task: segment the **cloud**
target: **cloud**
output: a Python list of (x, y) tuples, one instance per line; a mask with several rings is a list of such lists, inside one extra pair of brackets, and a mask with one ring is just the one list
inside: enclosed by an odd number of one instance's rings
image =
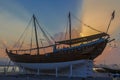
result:
[[(55, 41), (66, 40), (70, 39), (69, 38), (69, 33), (67, 29), (67, 32), (60, 32), (55, 34), (54, 37)], [(79, 31), (78, 30), (74, 28), (73, 30), (72, 28), (71, 34), (72, 32), (71, 38), (72, 36), (72, 39), (80, 37)]]

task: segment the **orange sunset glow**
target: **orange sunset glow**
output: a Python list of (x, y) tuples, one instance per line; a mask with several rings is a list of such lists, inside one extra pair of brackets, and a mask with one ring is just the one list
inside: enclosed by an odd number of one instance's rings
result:
[[(108, 33), (109, 34), (113, 37), (111, 38), (115, 38), (116, 40), (115, 42), (117, 41), (118, 44), (119, 40), (119, 36), (118, 33), (119, 35), (120, 25), (120, 10), (119, 5), (120, 1), (118, 0), (84, 0), (83, 2), (82, 17), (83, 22), (96, 29), (101, 31), (106, 32), (108, 26), (109, 20), (110, 22), (111, 15), (114, 9), (115, 11), (115, 17), (110, 26)], [(118, 56), (120, 51), (119, 50), (118, 48), (113, 48), (114, 46), (115, 45), (109, 46), (109, 43), (108, 45), (102, 54), (103, 55), (100, 55), (96, 60), (95, 58), (95, 63), (102, 63), (106, 62), (106, 64), (111, 64), (116, 63), (120, 64), (119, 61), (119, 57), (116, 56)], [(82, 29), (82, 35), (88, 35), (92, 34), (97, 33), (96, 31), (92, 30), (87, 27), (86, 28), (83, 24)], [(110, 58), (112, 58), (112, 61), (110, 61)], [(115, 44), (114, 41), (113, 44), (114, 44)], [(119, 47), (118, 45), (117, 47)]]

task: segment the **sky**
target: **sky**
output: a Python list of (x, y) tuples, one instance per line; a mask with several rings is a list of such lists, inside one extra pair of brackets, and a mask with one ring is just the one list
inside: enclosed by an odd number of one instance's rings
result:
[(22, 32), (27, 25), (31, 18), (33, 14), (35, 14), (39, 21), (41, 25), (45, 26), (50, 33), (51, 31), (51, 34), (54, 34), (58, 32), (63, 31), (67, 23), (67, 18), (69, 11), (73, 13), (73, 14), (77, 16), (79, 14), (79, 10), (81, 7), (82, 1), (80, 0), (48, 0), (35, 0), (37, 1), (29, 0), (0, 0), (0, 25), (1, 29), (0, 30), (0, 37), (2, 37), (2, 41), (6, 42), (3, 40), (11, 41), (16, 39)]
[[(33, 14), (35, 14), (35, 15), (42, 26), (46, 28), (52, 35), (53, 36), (62, 32), (63, 32), (67, 24), (68, 20), (68, 13), (70, 12), (75, 15), (79, 17), (81, 13), (82, 4), (82, 0), (48, 0), (14, 0), (0, 0), (0, 48), (4, 48), (13, 46), (14, 44), (18, 39), (23, 32), (26, 27), (28, 24)], [(5, 50), (2, 50), (1, 52), (2, 57), (3, 56), (7, 55), (3, 53), (2, 52)], [(73, 23), (72, 25), (74, 25)]]
[[(106, 32), (108, 24), (110, 20), (112, 12), (115, 10), (115, 16), (111, 23), (110, 27), (108, 31), (108, 35), (109, 33), (111, 37), (111, 39), (113, 38), (117, 39), (111, 43), (108, 44), (108, 45), (103, 52), (99, 57), (95, 59), (96, 63), (102, 64), (106, 63), (104, 64), (120, 64), (119, 58), (120, 54), (120, 44), (119, 46), (120, 40), (120, 34), (119, 36), (120, 32), (120, 8), (119, 3), (120, 5), (120, 0), (84, 0), (83, 3), (82, 18), (83, 16), (82, 20), (85, 23), (101, 31)], [(85, 35), (87, 35), (92, 34), (97, 32), (95, 31), (94, 31), (84, 26), (82, 27), (82, 33)], [(110, 45), (111, 44), (113, 45)]]
[[(82, 12), (83, 10), (82, 14), (84, 23), (86, 23), (91, 26), (104, 32), (106, 32), (108, 24), (110, 20), (112, 12), (115, 10), (115, 17), (111, 24), (108, 32), (112, 37), (117, 35), (119, 32), (120, 26), (119, 28), (120, 24), (119, 25), (120, 18), (120, 14), (119, 16), (120, 12), (120, 10), (119, 3), (120, 5), (120, 0), (84, 0), (83, 3), (83, 8)], [(88, 35), (91, 33), (96, 33), (96, 32), (89, 29), (90, 28), (83, 27), (83, 32), (85, 36), (85, 34)]]
[[(120, 5), (120, 0), (0, 0), (0, 43), (0, 47), (6, 47), (6, 45), (7, 43), (7, 46), (11, 46), (19, 37), (27, 25), (31, 18), (34, 13), (38, 19), (38, 20), (42, 26), (46, 26), (44, 27), (53, 35), (57, 35), (57, 37), (59, 33), (63, 32), (67, 23), (67, 18), (69, 11), (73, 14), (78, 18), (88, 25), (89, 25), (95, 28), (104, 32), (106, 32), (107, 26), (111, 17), (113, 10), (115, 10), (115, 18), (112, 22), (110, 28), (108, 32), (111, 36), (119, 41), (119, 37), (120, 23), (119, 24), (120, 18), (120, 10), (119, 3)], [(71, 24), (78, 27), (77, 29), (80, 35), (80, 30), (82, 35), (88, 35), (96, 33), (96, 32), (90, 29), (85, 26), (80, 24), (79, 22), (76, 22)], [(117, 51), (118, 50), (111, 49), (112, 48), (108, 46), (103, 53), (103, 55), (96, 59), (96, 60), (103, 62), (105, 58), (107, 59), (106, 54), (107, 53)], [(117, 57), (112, 63), (116, 62), (118, 58)], [(118, 55), (119, 51), (119, 49), (118, 51), (116, 56)], [(115, 55), (112, 53), (110, 53), (110, 55)], [(107, 61), (111, 62), (109, 60), (105, 60)], [(82, 31), (81, 29), (82, 27)]]

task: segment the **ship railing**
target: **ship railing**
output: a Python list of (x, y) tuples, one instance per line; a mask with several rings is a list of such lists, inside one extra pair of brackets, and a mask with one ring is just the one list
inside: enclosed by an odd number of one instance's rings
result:
[[(55, 52), (65, 50), (65, 51), (73, 49), (82, 48), (83, 47), (92, 45), (100, 42), (105, 41), (105, 39), (104, 38), (100, 38), (94, 41), (88, 42), (84, 44), (79, 44), (78, 46), (74, 46), (70, 48), (67, 47), (63, 48), (65, 47), (61, 48), (56, 48)], [(35, 50), (39, 49), (37, 48), (32, 48), (30, 49), (26, 49), (12, 50), (8, 50), (12, 53), (19, 54), (17, 53), (26, 54), (24, 53), (29, 54), (33, 53), (31, 54), (36, 53)], [(56, 44), (52, 45), (51, 45), (43, 47), (39, 47), (40, 50), (44, 49), (45, 51), (46, 48), (53, 48), (55, 45), (60, 45), (62, 44)], [(50, 49), (52, 50), (46, 53), (49, 53), (54, 52), (53, 49)], [(47, 51), (48, 50), (46, 50), (46, 51)], [(42, 53), (43, 53), (43, 52), (42, 51)], [(44, 53), (45, 53), (45, 52), (44, 51)]]
[(50, 45), (48, 46), (36, 48), (26, 49), (18, 49), (12, 50), (8, 50), (9, 52), (17, 54), (20, 53), (26, 53), (26, 54), (36, 50), (38, 49), (43, 50), (41, 49), (51, 48), (55, 45)]

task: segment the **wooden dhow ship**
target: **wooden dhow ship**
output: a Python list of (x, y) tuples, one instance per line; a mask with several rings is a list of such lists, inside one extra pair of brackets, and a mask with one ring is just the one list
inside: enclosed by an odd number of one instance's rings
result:
[[(59, 68), (63, 68), (71, 64), (76, 64), (83, 61), (84, 60), (92, 60), (94, 59), (102, 53), (105, 48), (107, 44), (110, 40), (110, 36), (106, 33), (104, 32), (100, 32), (100, 33), (88, 36), (75, 38), (72, 39), (71, 36), (72, 32), (71, 31), (71, 16), (69, 12), (69, 39), (67, 40), (57, 41), (56, 40), (54, 44), (51, 44), (47, 46), (44, 46), (40, 47), (39, 44), (40, 44), (38, 38), (38, 34), (37, 30), (40, 28), (42, 32), (44, 30), (41, 27), (37, 28), (37, 23), (39, 26), (39, 24), (35, 16), (33, 15), (32, 19), (33, 23), (34, 30), (35, 34), (36, 47), (32, 48), (31, 46), (29, 49), (22, 49), (20, 48), (16, 50), (17, 49), (12, 50), (8, 49), (6, 49), (6, 52), (10, 59), (12, 61), (16, 64), (21, 67), (32, 69), (53, 69), (57, 67)], [(50, 48), (48, 47), (52, 47), (52, 51), (51, 52), (47, 52), (45, 48)], [(68, 47), (66, 47), (60, 48), (56, 47), (61, 45), (64, 45)], [(44, 51), (46, 53), (42, 54), (40, 53), (41, 49), (44, 49)], [(31, 54), (33, 50), (34, 52), (35, 50), (35, 54)], [(24, 54), (19, 54), (19, 53), (23, 53)], [(43, 33), (45, 34), (44, 31)]]

